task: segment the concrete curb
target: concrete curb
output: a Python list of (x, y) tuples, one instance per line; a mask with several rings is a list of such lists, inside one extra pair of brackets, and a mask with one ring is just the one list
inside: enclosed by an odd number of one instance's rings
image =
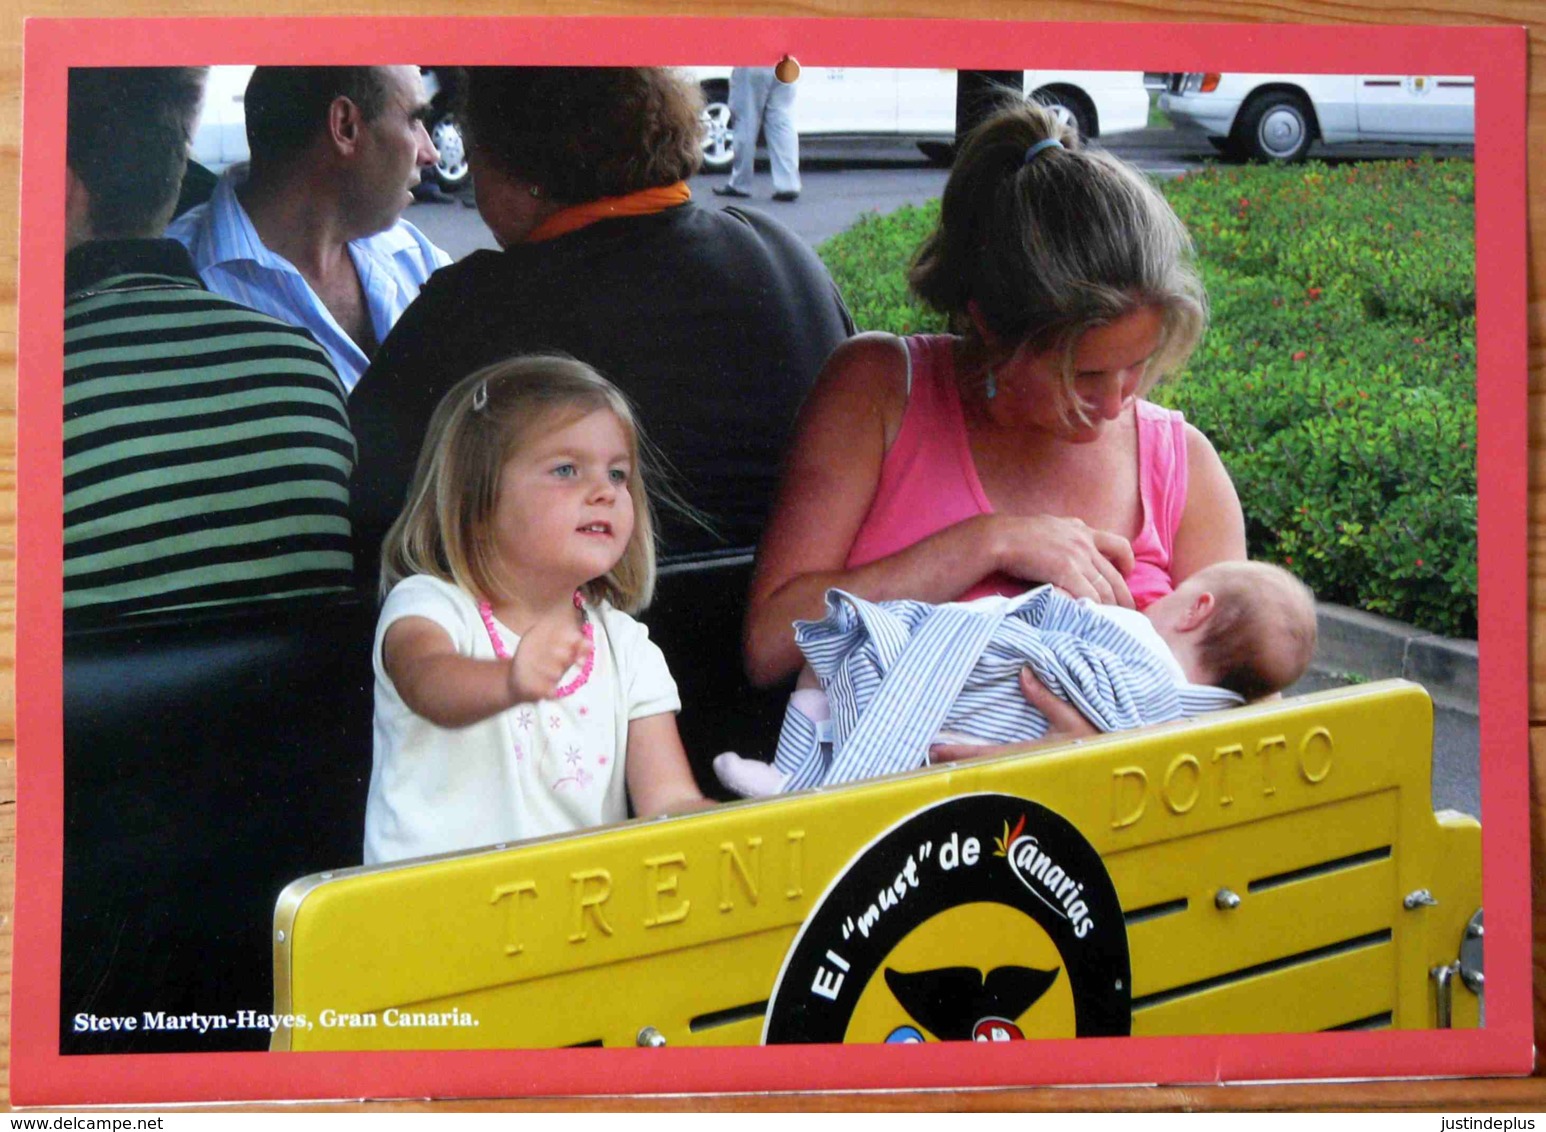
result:
[(1312, 669), (1324, 673), (1347, 673), (1371, 679), (1404, 678), (1424, 685), (1437, 705), (1476, 716), (1478, 712), (1477, 642), (1441, 637), (1404, 623), (1362, 611), (1322, 602), (1317, 604), (1318, 643)]

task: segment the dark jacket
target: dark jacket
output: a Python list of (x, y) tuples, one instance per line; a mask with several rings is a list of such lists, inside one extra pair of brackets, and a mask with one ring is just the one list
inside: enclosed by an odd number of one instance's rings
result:
[(593, 366), (629, 395), (647, 436), (668, 460), (676, 493), (708, 519), (714, 533), (663, 510), (662, 550), (667, 558), (755, 545), (766, 517), (797, 408), (827, 356), (854, 328), (837, 289), (816, 255), (787, 228), (758, 212), (705, 209), (690, 203), (657, 214), (604, 221), (549, 241), (478, 252), (434, 275), (391, 332), (351, 397), (349, 409), (361, 453), (352, 487), (363, 583), (373, 584), (382, 538), (403, 504), (430, 415), (447, 389), (475, 369), (518, 353), (565, 352)]

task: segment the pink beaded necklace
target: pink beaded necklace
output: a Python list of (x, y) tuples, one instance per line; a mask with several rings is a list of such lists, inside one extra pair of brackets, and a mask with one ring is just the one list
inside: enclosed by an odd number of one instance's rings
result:
[[(576, 692), (588, 682), (594, 668), (594, 627), (584, 608), (581, 592), (577, 589), (573, 596), (573, 605), (580, 611), (582, 618), (581, 632), (589, 648), (586, 653), (579, 673), (574, 680), (559, 686), (552, 695), (554, 699), (564, 698)], [(490, 602), (482, 601), (478, 608), (496, 656), (502, 660), (510, 660), (511, 656), (499, 633), (494, 620)]]

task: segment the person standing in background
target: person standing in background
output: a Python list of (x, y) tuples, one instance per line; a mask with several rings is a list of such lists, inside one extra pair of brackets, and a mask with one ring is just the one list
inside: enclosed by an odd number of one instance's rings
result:
[(770, 161), (775, 201), (791, 202), (797, 199), (801, 190), (799, 171), (799, 141), (792, 115), (795, 92), (794, 84), (781, 81), (773, 68), (735, 67), (731, 73), (729, 101), (737, 142), (728, 184), (712, 189), (717, 196), (750, 199), (759, 131), (765, 137)]

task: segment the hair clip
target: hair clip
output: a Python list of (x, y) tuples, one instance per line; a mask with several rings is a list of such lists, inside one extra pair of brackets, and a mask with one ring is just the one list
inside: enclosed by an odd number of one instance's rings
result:
[(1050, 148), (1064, 149), (1063, 145), (1057, 137), (1049, 137), (1033, 144), (1026, 151), (1021, 165), (1029, 164), (1039, 153)]
[(488, 387), (486, 379), (473, 391), (471, 408), (473, 412), (482, 412), (488, 405)]

